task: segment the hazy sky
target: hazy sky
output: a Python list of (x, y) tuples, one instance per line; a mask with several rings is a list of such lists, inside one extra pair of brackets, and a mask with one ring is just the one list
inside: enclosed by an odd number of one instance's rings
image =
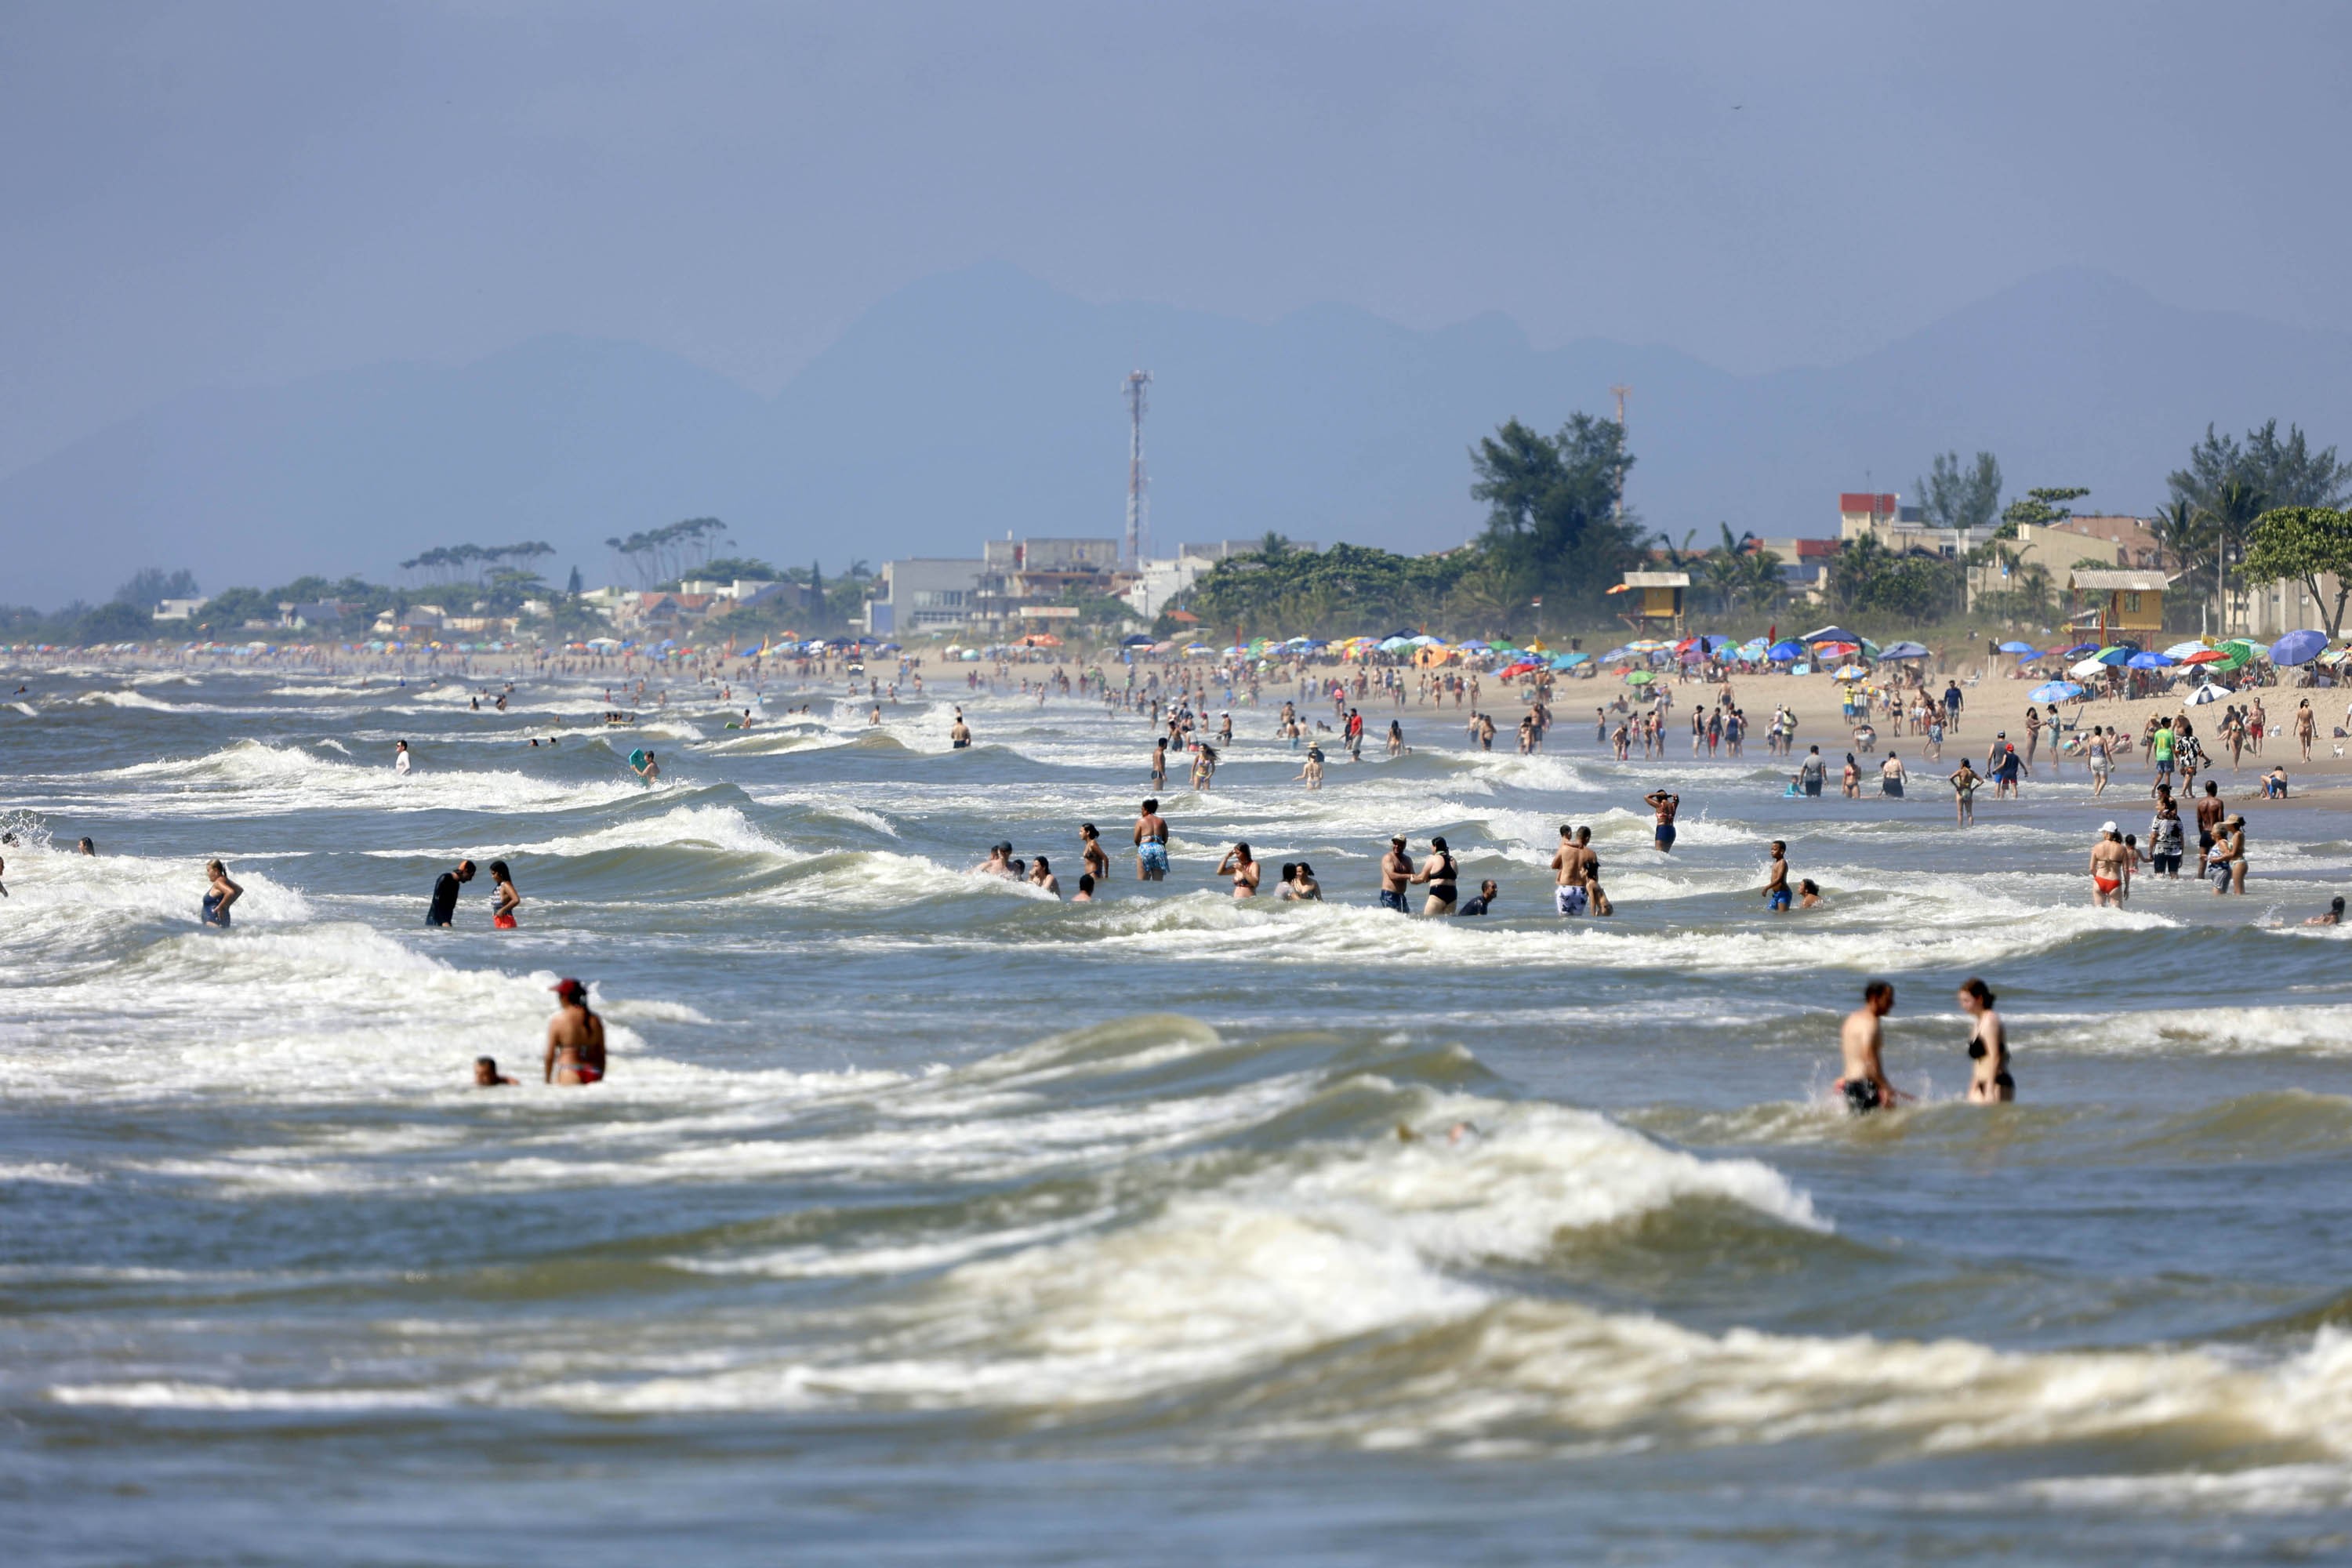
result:
[(164, 396), (224, 384), (269, 383), (390, 357), (466, 360), (549, 330), (640, 340), (772, 391), (876, 300), (916, 278), (997, 257), (1086, 298), (1162, 300), (1263, 320), (1332, 300), (1423, 327), (1500, 310), (1546, 346), (1589, 334), (1671, 343), (1737, 370), (1839, 360), (2054, 263), (2105, 268), (2173, 302), (2352, 330), (2343, 155), (2352, 145), (2352, 5), (705, 5), (670, 0), (137, 5), (0, 1), (0, 472)]

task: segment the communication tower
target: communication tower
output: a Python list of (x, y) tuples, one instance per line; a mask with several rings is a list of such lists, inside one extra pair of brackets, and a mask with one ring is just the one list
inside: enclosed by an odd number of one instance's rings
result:
[[(1616, 421), (1621, 430), (1621, 447), (1626, 426), (1626, 398), (1633, 389), (1629, 384), (1618, 384), (1610, 387), (1616, 403)], [(1621, 521), (1624, 515), (1622, 484), (1621, 479), (1616, 502), (1615, 514)]]
[(1139, 569), (1150, 549), (1147, 487), (1143, 454), (1143, 421), (1148, 404), (1146, 390), (1152, 378), (1148, 371), (1138, 369), (1125, 379), (1124, 391), (1130, 413), (1130, 443), (1125, 552), (1129, 565)]

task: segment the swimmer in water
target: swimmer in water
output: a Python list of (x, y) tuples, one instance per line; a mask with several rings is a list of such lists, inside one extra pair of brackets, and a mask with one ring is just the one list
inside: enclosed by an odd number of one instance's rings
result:
[(633, 770), (643, 782), (649, 785), (658, 782), (660, 772), (654, 752), (646, 750), (642, 766), (633, 766)]
[(1799, 909), (1811, 909), (1822, 906), (1823, 900), (1818, 884), (1812, 879), (1803, 879), (1798, 883)]
[(2335, 926), (2342, 923), (2346, 907), (2346, 900), (2341, 895), (2332, 898), (2327, 911), (2306, 918), (2302, 923), (2306, 926)]
[(1788, 868), (1785, 841), (1774, 840), (1770, 846), (1770, 860), (1768, 871), (1768, 881), (1762, 891), (1768, 901), (1768, 909), (1773, 912), (1782, 912), (1790, 909), (1793, 901), (1788, 880)]
[(1095, 901), (1096, 879), (1092, 873), (1082, 873), (1078, 880), (1077, 888), (1070, 901), (1075, 902), (1085, 902)]
[(209, 889), (202, 899), (202, 923), (226, 930), (231, 923), (230, 908), (242, 894), (243, 889), (227, 876), (223, 861), (213, 859), (207, 863), (206, 870), (209, 881)]
[(1080, 833), (1082, 851), (1082, 873), (1098, 878), (1108, 878), (1110, 870), (1108, 856), (1100, 845), (1098, 832), (1094, 824), (1087, 822), (1080, 825)]
[(1645, 803), (1654, 811), (1654, 846), (1660, 853), (1670, 853), (1676, 839), (1675, 817), (1680, 805), (1679, 795), (1660, 788), (1643, 798)]
[(82, 857), (96, 858), (97, 854), (93, 839), (86, 836), (79, 838), (77, 845), (77, 853)]
[(983, 874), (1009, 878), (1014, 875), (1012, 859), (1013, 845), (1008, 841), (1001, 841), (990, 848), (987, 858), (980, 865), (972, 868), (973, 874)]
[(1287, 899), (1302, 901), (1322, 901), (1321, 889), (1309, 863), (1300, 861), (1286, 884), (1283, 896)]
[(495, 1058), (489, 1056), (482, 1056), (476, 1058), (474, 1066), (474, 1084), (478, 1088), (515, 1086), (519, 1080), (499, 1073)]
[(471, 859), (464, 859), (451, 871), (443, 873), (436, 881), (431, 896), (426, 922), (429, 927), (447, 928), (451, 925), (462, 885), (473, 879), (477, 868)]
[(2131, 855), (2123, 843), (2120, 830), (2116, 821), (2110, 820), (2102, 825), (2100, 838), (2090, 853), (2088, 868), (2094, 886), (2094, 907), (2122, 907), (2122, 893), (2127, 879)]
[(578, 979), (564, 978), (550, 988), (559, 996), (560, 1009), (549, 1026), (544, 1060), (544, 1081), (551, 1084), (587, 1085), (602, 1081), (606, 1067), (605, 1035), (603, 1020), (587, 1006), (587, 987)]
[[(973, 743), (971, 731), (959, 711), (950, 728), (951, 749), (967, 749)], [(878, 707), (876, 710), (876, 721), (879, 721), (879, 711)]]
[(1056, 877), (1052, 873), (1047, 857), (1040, 853), (1035, 858), (1027, 878), (1030, 884), (1042, 889), (1058, 900), (1061, 896), (1061, 889)]
[(1865, 986), (1863, 1005), (1845, 1017), (1841, 1029), (1842, 1076), (1833, 1086), (1841, 1093), (1850, 1112), (1858, 1115), (1891, 1108), (1904, 1096), (1885, 1078), (1882, 1066), (1883, 1035), (1881, 1020), (1895, 1006), (1895, 991), (1890, 983), (1874, 979)]
[(491, 911), (493, 929), (514, 931), (517, 927), (515, 912), (522, 900), (511, 879), (508, 864), (502, 860), (492, 860), (488, 868), (494, 883)]
[(1163, 881), (1169, 869), (1168, 825), (1158, 814), (1160, 802), (1155, 798), (1147, 798), (1141, 804), (1141, 812), (1134, 826), (1133, 841), (1137, 848), (1138, 880)]
[(1433, 837), (1431, 841), (1433, 853), (1410, 881), (1428, 884), (1428, 892), (1422, 913), (1426, 917), (1451, 914), (1458, 897), (1457, 865), (1444, 837)]
[(1236, 900), (1256, 896), (1263, 869), (1253, 858), (1249, 845), (1245, 841), (1236, 843), (1221, 860), (1215, 873), (1232, 877), (1232, 894)]
[(1495, 879), (1483, 880), (1476, 895), (1460, 903), (1454, 912), (1459, 917), (1482, 916), (1489, 913), (1493, 903), (1498, 895), (1498, 889)]
[(1968, 1099), (1974, 1103), (2007, 1103), (2015, 1100), (2015, 1084), (2010, 1069), (2010, 1055), (2003, 1020), (1995, 1009), (1995, 996), (1982, 979), (1972, 977), (1963, 983), (1957, 995), (1961, 1009), (1974, 1020), (1967, 1047), (1972, 1066)]
[(395, 742), (395, 753), (393, 766), (396, 774), (405, 776), (411, 772), (412, 757), (408, 742), (404, 739)]

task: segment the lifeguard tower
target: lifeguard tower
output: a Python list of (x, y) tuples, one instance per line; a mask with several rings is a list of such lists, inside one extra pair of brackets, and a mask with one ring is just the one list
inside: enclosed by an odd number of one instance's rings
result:
[(2068, 585), (2074, 597), (2075, 611), (2072, 618), (2074, 625), (2097, 626), (2105, 641), (2130, 639), (2145, 647), (2162, 633), (2163, 595), (2170, 581), (2164, 572), (2151, 570), (2082, 568), (2071, 572)]
[(1626, 572), (1621, 584), (1610, 594), (1633, 595), (1619, 616), (1640, 631), (1680, 633), (1683, 626), (1685, 598), (1690, 581), (1687, 572)]

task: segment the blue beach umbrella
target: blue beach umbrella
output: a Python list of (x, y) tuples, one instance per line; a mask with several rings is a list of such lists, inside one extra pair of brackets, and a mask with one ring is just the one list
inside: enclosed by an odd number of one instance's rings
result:
[(2040, 685), (2027, 694), (2031, 702), (2048, 704), (2071, 700), (2081, 696), (2085, 689), (2073, 681), (2053, 681)]
[(2098, 645), (2083, 643), (2057, 652), (2056, 656), (2070, 658), (2084, 657), (2099, 652)]
[(1906, 640), (1888, 645), (1876, 655), (1883, 661), (1908, 660), (1928, 658), (1929, 650), (1920, 644)]
[(2003, 642), (1998, 645), (1998, 651), (2004, 653), (2025, 656), (2035, 656), (2039, 652), (2030, 645), (2021, 641), (2011, 640)]
[(1794, 640), (1785, 640), (1769, 647), (1768, 657), (1774, 661), (1794, 660), (1803, 657), (1806, 650), (1801, 643)]
[(2154, 669), (2172, 667), (2177, 661), (2161, 653), (2146, 651), (2131, 655), (2126, 662), (2127, 668), (2138, 669)]
[(2298, 666), (2310, 662), (2326, 647), (2327, 639), (2324, 634), (2315, 630), (2297, 630), (2290, 632), (2272, 645), (2269, 654), (2272, 663), (2282, 668)]
[(1824, 642), (1855, 643), (1858, 647), (1862, 639), (1843, 628), (1832, 625), (1804, 635), (1799, 640), (1807, 644)]

